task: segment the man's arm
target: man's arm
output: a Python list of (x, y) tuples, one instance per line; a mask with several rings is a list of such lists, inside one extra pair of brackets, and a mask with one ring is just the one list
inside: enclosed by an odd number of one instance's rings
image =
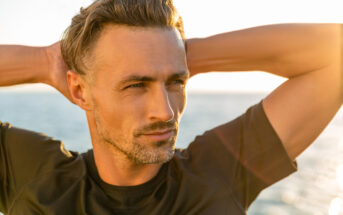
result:
[[(28, 181), (55, 168), (58, 163), (71, 157), (70, 153), (64, 149), (62, 142), (55, 140), (44, 135), (26, 130), (13, 127), (9, 124), (0, 122), (0, 211), (6, 213), (9, 209), (12, 202), (16, 195)], [(60, 47), (59, 42), (47, 47), (34, 47), (11, 45), (0, 45), (0, 87), (26, 83), (46, 83), (56, 88), (64, 94), (67, 98), (71, 98), (67, 87), (66, 76), (67, 69), (61, 56)], [(42, 162), (42, 154), (44, 158), (44, 162)]]
[(43, 83), (48, 84), (54, 87), (58, 90), (70, 100), (71, 98), (67, 85), (66, 76), (67, 68), (62, 59), (59, 42), (46, 47), (34, 47), (15, 45), (0, 45), (0, 86), (8, 86), (29, 83)]
[(15, 45), (2, 45), (0, 48), (0, 86), (8, 86), (18, 84), (27, 83), (31, 83), (44, 82), (45, 77), (48, 67), (45, 53), (44, 48), (40, 47), (30, 47)]
[(341, 25), (337, 24), (284, 24), (259, 27), (222, 34), (203, 39), (192, 39), (187, 41), (187, 58), (190, 71), (192, 75), (205, 72), (216, 71), (264, 71), (288, 78), (289, 79), (263, 100), (263, 106), (269, 120), (285, 147), (290, 157), (294, 159), (311, 144), (330, 121), (341, 106), (343, 101), (343, 77), (341, 65)]

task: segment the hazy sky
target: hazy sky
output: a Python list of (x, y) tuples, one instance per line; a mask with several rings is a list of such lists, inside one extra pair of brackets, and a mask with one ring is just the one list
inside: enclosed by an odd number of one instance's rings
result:
[[(277, 23), (298, 22), (343, 22), (342, 0), (249, 0), (174, 0), (175, 3), (184, 20), (186, 33), (187, 37), (203, 37), (223, 32), (261, 25)], [(78, 11), (80, 7), (89, 5), (92, 1), (90, 0), (0, 0), (0, 44), (19, 44), (39, 46), (50, 44), (60, 39), (62, 33), (69, 24), (71, 19)], [(202, 75), (191, 80), (189, 90), (220, 90), (243, 91), (264, 91), (274, 88), (283, 81), (283, 79), (262, 73), (250, 73), (244, 74), (231, 73), (229, 74), (216, 74)]]

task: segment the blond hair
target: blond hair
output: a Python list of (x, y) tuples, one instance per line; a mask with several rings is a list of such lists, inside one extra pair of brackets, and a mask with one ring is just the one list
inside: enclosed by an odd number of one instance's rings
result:
[(61, 43), (61, 49), (63, 58), (69, 69), (84, 76), (86, 68), (85, 57), (89, 56), (92, 49), (105, 25), (110, 24), (141, 27), (150, 27), (173, 28), (177, 29), (180, 33), (182, 38), (185, 39), (184, 30), (182, 19), (179, 15), (173, 4), (172, 0), (97, 0), (86, 8), (81, 8), (80, 13), (73, 17), (71, 24), (64, 33)]

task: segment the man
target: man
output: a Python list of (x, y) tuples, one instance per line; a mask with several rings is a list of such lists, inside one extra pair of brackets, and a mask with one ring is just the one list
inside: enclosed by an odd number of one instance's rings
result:
[[(52, 85), (86, 112), (93, 149), (81, 155), (65, 150), (60, 142), (40, 134), (13, 127), (2, 122), (0, 134), (0, 210), (7, 214), (245, 214), (247, 209), (260, 191), (296, 170), (294, 159), (309, 146), (325, 127), (341, 106), (343, 100), (342, 85), (340, 24), (302, 24), (265, 26), (198, 39), (185, 40), (182, 22), (171, 1), (119, 0), (98, 0), (75, 16), (61, 43), (57, 43), (49, 47), (38, 48), (18, 46), (0, 46), (0, 85), (4, 86), (22, 83), (40, 82)], [(246, 71), (250, 70), (266, 71), (289, 79), (260, 103), (252, 107), (242, 116), (228, 123), (208, 131), (194, 140), (186, 150), (174, 149), (179, 120), (185, 105), (185, 86), (189, 77), (200, 73), (214, 71)]]

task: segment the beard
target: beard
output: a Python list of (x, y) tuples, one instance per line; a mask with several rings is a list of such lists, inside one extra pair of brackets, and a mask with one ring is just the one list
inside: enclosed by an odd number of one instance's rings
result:
[(150, 143), (151, 144), (153, 144), (153, 148), (146, 147), (144, 143), (143, 144), (132, 140), (130, 149), (125, 149), (119, 145), (112, 141), (106, 141), (123, 153), (127, 156), (126, 157), (137, 164), (150, 164), (163, 163), (167, 162), (173, 158), (175, 151), (175, 142), (176, 137), (174, 137), (170, 140), (162, 141)]
[[(169, 161), (173, 158), (175, 151), (175, 145), (177, 136), (178, 126), (176, 121), (171, 122), (155, 122), (145, 126), (133, 132), (132, 137), (128, 137), (129, 134), (121, 134), (114, 137), (111, 133), (100, 121), (95, 111), (94, 116), (95, 122), (99, 136), (107, 143), (118, 151), (124, 154), (127, 158), (135, 163), (140, 165), (145, 164), (151, 164), (164, 163)], [(146, 132), (157, 130), (158, 129), (173, 129), (174, 134), (169, 139), (161, 141), (155, 142), (148, 142), (140, 141), (139, 138)]]

